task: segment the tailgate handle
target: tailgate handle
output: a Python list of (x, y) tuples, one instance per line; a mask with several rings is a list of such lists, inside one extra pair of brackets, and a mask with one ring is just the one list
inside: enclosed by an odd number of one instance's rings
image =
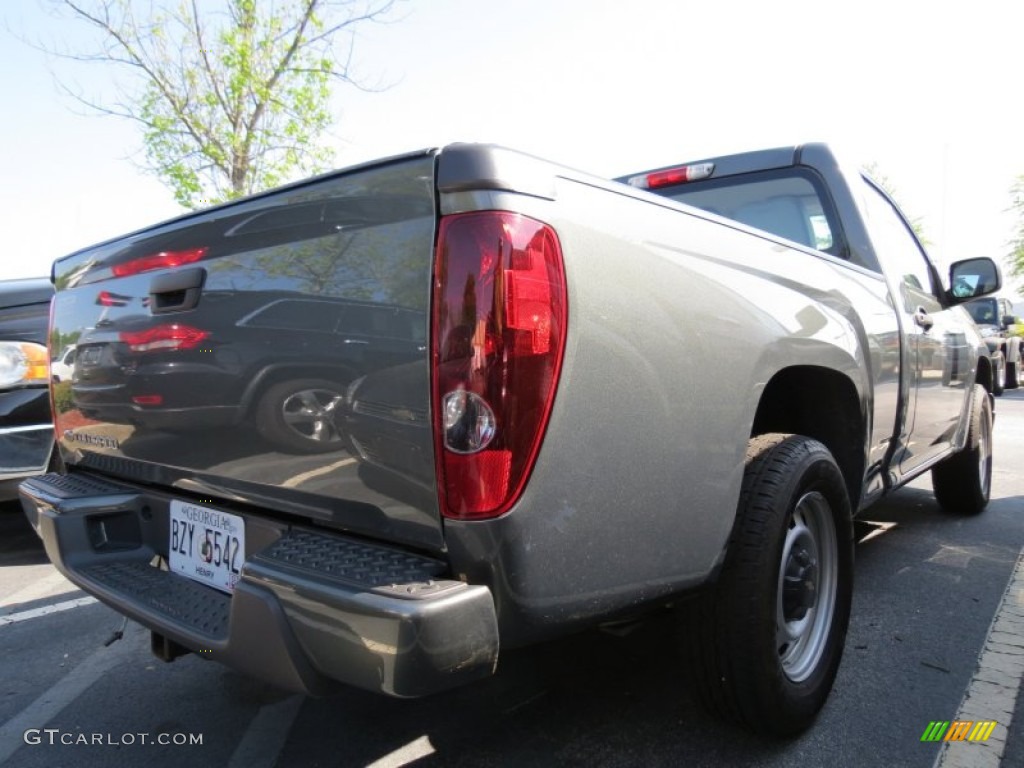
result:
[(207, 271), (202, 267), (195, 267), (156, 276), (151, 282), (149, 296), (151, 313), (155, 315), (189, 310), (197, 307)]

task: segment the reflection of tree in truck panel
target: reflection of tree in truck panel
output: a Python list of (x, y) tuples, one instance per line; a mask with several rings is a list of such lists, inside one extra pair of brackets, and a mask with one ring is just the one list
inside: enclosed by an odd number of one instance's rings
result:
[(420, 252), (425, 235), (432, 231), (432, 223), (428, 218), (351, 232), (343, 231), (312, 240), (286, 243), (236, 254), (219, 260), (211, 266), (210, 287), (267, 287), (269, 279), (274, 287), (311, 294), (375, 301), (415, 308), (425, 309), (429, 280), (429, 266)]

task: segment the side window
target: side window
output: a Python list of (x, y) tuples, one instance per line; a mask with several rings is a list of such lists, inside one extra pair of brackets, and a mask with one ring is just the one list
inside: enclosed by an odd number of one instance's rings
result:
[(656, 192), (693, 206), (765, 231), (811, 248), (844, 258), (846, 254), (832, 211), (826, 202), (818, 180), (809, 172), (791, 168), (787, 169), (737, 175), (679, 185)]
[(888, 273), (901, 279), (900, 292), (903, 298), (905, 311), (912, 314), (919, 305), (930, 311), (936, 311), (941, 307), (933, 292), (931, 276), (927, 260), (919, 243), (902, 216), (888, 199), (875, 186), (865, 179), (863, 186), (864, 211), (878, 259)]

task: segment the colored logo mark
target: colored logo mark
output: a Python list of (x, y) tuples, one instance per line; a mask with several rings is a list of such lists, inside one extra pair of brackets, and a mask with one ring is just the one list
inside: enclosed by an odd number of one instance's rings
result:
[(982, 742), (988, 740), (998, 723), (994, 721), (931, 721), (919, 740), (923, 742), (952, 741), (961, 741)]

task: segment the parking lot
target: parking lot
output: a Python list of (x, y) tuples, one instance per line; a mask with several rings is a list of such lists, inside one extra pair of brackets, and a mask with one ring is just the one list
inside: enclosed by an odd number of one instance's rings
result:
[[(433, 765), (475, 766), (586, 765), (933, 766), (940, 747), (920, 740), (930, 721), (955, 719), (1024, 544), (1024, 391), (1017, 390), (997, 400), (994, 498), (984, 515), (966, 520), (939, 512), (925, 478), (869, 512), (858, 548), (853, 619), (836, 688), (816, 726), (790, 743), (764, 742), (710, 719), (697, 708), (683, 686), (667, 620), (652, 620), (627, 632), (581, 634), (539, 648), (505, 653), (495, 678), (430, 699), (398, 702), (352, 689), (330, 699), (307, 699), (252, 681), (192, 654), (167, 665), (150, 655), (148, 632), (129, 623), (122, 639), (107, 644), (121, 627), (121, 618), (65, 581), (48, 563), (41, 546), (15, 506), (4, 506), (0, 516), (0, 758), (12, 766), (199, 765), (294, 766)], [(950, 766), (968, 750), (989, 749), (1005, 741), (1004, 765), (1024, 765), (1024, 743), (1010, 723), (1012, 712), (1000, 711), (979, 715), (998, 722), (991, 745), (949, 744)], [(1019, 691), (1019, 681), (1006, 673), (1002, 688)]]

